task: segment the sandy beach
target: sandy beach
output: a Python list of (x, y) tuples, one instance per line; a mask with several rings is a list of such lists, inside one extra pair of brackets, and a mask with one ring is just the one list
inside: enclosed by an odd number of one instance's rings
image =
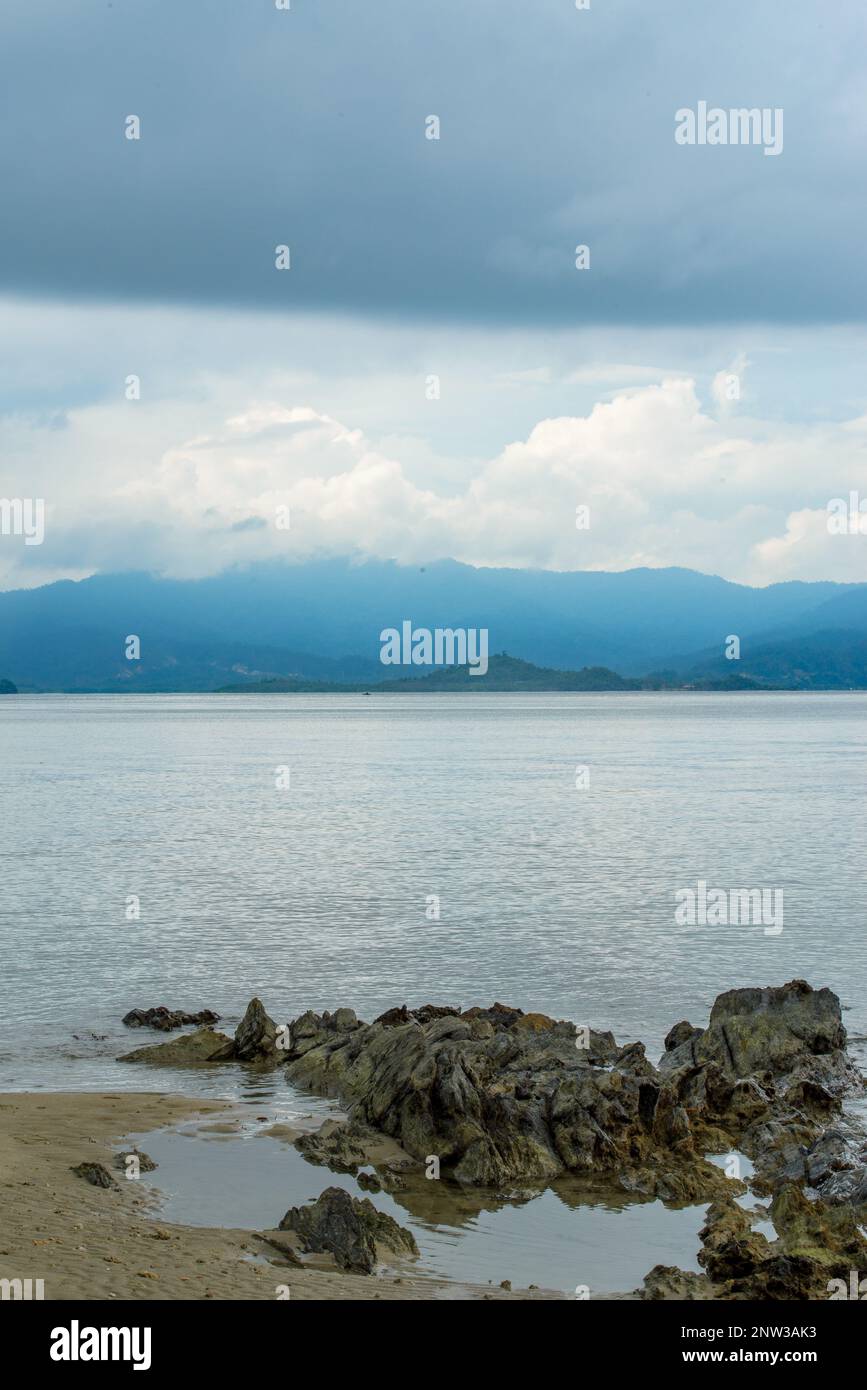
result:
[[(160, 1218), (158, 1197), (149, 1189), (146, 1176), (130, 1182), (113, 1165), (118, 1146), (129, 1136), (228, 1110), (228, 1103), (200, 1101), (158, 1093), (36, 1093), (0, 1095), (0, 1279), (43, 1279), (45, 1300), (277, 1299), (279, 1286), (288, 1287), (290, 1299), (324, 1300), (509, 1299), (545, 1299), (561, 1295), (451, 1284), (408, 1266), (400, 1276), (362, 1276), (327, 1268), (292, 1268), (255, 1233), (246, 1230), (205, 1228), (165, 1223)], [(71, 1170), (82, 1162), (104, 1164), (118, 1180), (117, 1190), (95, 1187)]]

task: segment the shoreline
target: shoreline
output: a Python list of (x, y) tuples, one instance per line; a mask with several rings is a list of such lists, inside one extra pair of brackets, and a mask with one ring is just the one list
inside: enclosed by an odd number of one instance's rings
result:
[[(429, 1275), (408, 1260), (397, 1276), (360, 1275), (330, 1268), (289, 1266), (254, 1230), (191, 1226), (164, 1221), (160, 1216), (161, 1194), (142, 1180), (129, 1182), (113, 1165), (118, 1145), (134, 1136), (202, 1116), (224, 1115), (237, 1108), (233, 1102), (191, 1098), (164, 1092), (21, 1092), (0, 1093), (0, 1279), (43, 1280), (45, 1300), (276, 1300), (279, 1287), (288, 1288), (290, 1299), (333, 1301), (464, 1299), (547, 1301), (564, 1297), (558, 1292), (466, 1285)], [(118, 1179), (117, 1190), (95, 1187), (70, 1170), (81, 1162), (104, 1164)]]
[[(117, 1057), (119, 1063), (211, 1071), (243, 1067), (255, 1083), (243, 1105), (218, 1091), (200, 1098), (159, 1090), (0, 1093), (0, 1276), (3, 1298), (67, 1299), (417, 1299), (782, 1300), (822, 1298), (867, 1257), (867, 1150), (864, 1124), (865, 1078), (850, 1055), (838, 996), (798, 978), (784, 985), (733, 989), (716, 998), (706, 1029), (682, 1019), (669, 1029), (657, 1067), (647, 1060), (643, 1045), (507, 1005), (394, 1007), (367, 1024), (347, 1007), (277, 1025), (254, 996), (231, 1038), (209, 1024), (179, 1031), (216, 1015), (137, 1010), (163, 1038)], [(693, 1233), (701, 1249), (673, 1264), (671, 1244), (635, 1278), (628, 1261), (610, 1281), (581, 1261), (587, 1235), (569, 1241), (564, 1263), (493, 1269), (489, 1253), (469, 1266), (443, 1262), (424, 1232), (474, 1221), (484, 1210), (523, 1204), (549, 1187), (577, 1211), (600, 1194), (700, 1213)], [(262, 1082), (279, 1075), (297, 1091), (337, 1102), (334, 1113), (273, 1119)], [(271, 1150), (223, 1161), (224, 1141), (241, 1133), (290, 1144), (292, 1159)], [(441, 1175), (462, 1208), (458, 1222), (443, 1216), (435, 1183)], [(651, 1253), (641, 1238), (631, 1248)]]

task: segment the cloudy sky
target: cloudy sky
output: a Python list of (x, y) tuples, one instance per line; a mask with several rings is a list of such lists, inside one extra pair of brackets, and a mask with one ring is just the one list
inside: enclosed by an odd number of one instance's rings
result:
[[(786, 578), (867, 579), (867, 537), (828, 534), (827, 501), (867, 488), (867, 341), (865, 277), (867, 89), (862, 74), (867, 12), (857, 0), (738, 0), (719, 8), (684, 0), (593, 0), (580, 11), (571, 0), (367, 0), (244, 0), (7, 0), (0, 12), (0, 497), (44, 497), (47, 535), (40, 547), (0, 534), (0, 588), (129, 567), (192, 577), (256, 559), (335, 553), (562, 568), (681, 564), (759, 585)], [(699, 105), (781, 110), (784, 148), (677, 144), (675, 112)], [(590, 507), (590, 529), (575, 529), (576, 506)], [(275, 247), (289, 247), (290, 269), (275, 268)], [(589, 246), (589, 269), (576, 269), (576, 246)], [(287, 506), (292, 528), (274, 525)]]

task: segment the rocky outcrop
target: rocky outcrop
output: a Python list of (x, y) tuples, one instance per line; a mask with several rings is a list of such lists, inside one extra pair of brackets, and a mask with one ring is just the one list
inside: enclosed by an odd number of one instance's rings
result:
[(690, 1301), (713, 1299), (714, 1295), (713, 1286), (705, 1275), (681, 1270), (677, 1267), (657, 1265), (647, 1275), (639, 1295), (643, 1299), (656, 1301), (665, 1300)]
[[(258, 998), (253, 998), (248, 1005), (244, 1015), (232, 1039), (208, 1026), (164, 1044), (156, 1044), (140, 1048), (117, 1059), (123, 1061), (181, 1066), (233, 1061), (256, 1062), (262, 1061), (275, 1062), (282, 1059), (277, 1046), (277, 1027)], [(158, 1023), (150, 1025), (165, 1028), (177, 1026), (173, 1023)], [(162, 1010), (150, 1011), (160, 1015)], [(131, 1026), (142, 1026), (134, 1022)], [(127, 1015), (125, 1022), (132, 1016)]]
[(325, 1190), (315, 1203), (302, 1207), (290, 1208), (280, 1222), (279, 1230), (297, 1233), (303, 1253), (327, 1253), (332, 1255), (340, 1268), (366, 1274), (373, 1272), (383, 1250), (404, 1256), (419, 1254), (413, 1235), (386, 1214), (378, 1211), (368, 1199), (356, 1199), (343, 1189), (332, 1187)]
[[(752, 1228), (753, 1217), (729, 1198), (711, 1204), (701, 1231), (702, 1249), (697, 1259), (706, 1271), (712, 1297), (725, 1300), (798, 1301), (829, 1298), (837, 1280), (848, 1287), (851, 1272), (867, 1268), (867, 1244), (851, 1210), (809, 1200), (797, 1183), (782, 1184), (769, 1208), (777, 1239), (770, 1241)], [(683, 1281), (695, 1278), (679, 1270), (666, 1270), (664, 1280), (657, 1269), (646, 1277), (642, 1298), (686, 1297)]]
[(85, 1161), (71, 1168), (72, 1172), (94, 1186), (106, 1189), (119, 1190), (117, 1183), (107, 1168), (98, 1162)]
[(288, 1078), (303, 1088), (337, 1097), (350, 1108), (351, 1129), (341, 1135), (337, 1166), (351, 1166), (353, 1132), (370, 1130), (393, 1137), (418, 1164), (437, 1156), (443, 1174), (476, 1186), (496, 1187), (516, 1179), (550, 1180), (566, 1173), (613, 1175), (654, 1195), (662, 1189), (674, 1199), (708, 1196), (725, 1188), (727, 1179), (694, 1148), (688, 1115), (665, 1088), (638, 1043), (620, 1049), (610, 1034), (578, 1035), (574, 1025), (498, 1004), (489, 1009), (450, 1010), (391, 1011), (371, 1026), (360, 1023), (350, 1009), (320, 1016), (309, 1012), (288, 1026), (285, 1039)]
[(211, 1060), (216, 1061), (260, 1062), (274, 1063), (282, 1059), (278, 1044), (278, 1031), (274, 1022), (266, 1012), (260, 999), (254, 997), (249, 1003), (235, 1034)]
[(736, 989), (720, 995), (714, 1003), (707, 1029), (688, 1032), (690, 1024), (677, 1024), (666, 1040), (666, 1052), (660, 1062), (660, 1070), (671, 1071), (685, 1066), (702, 1067), (714, 1066), (729, 1082), (752, 1076), (769, 1083), (783, 1081), (788, 1087), (803, 1079), (826, 1084), (832, 1093), (841, 1094), (851, 1080), (851, 1069), (845, 1057), (845, 1036), (838, 997), (828, 989), (815, 990), (800, 979), (780, 987)]
[(116, 1154), (114, 1160), (114, 1166), (126, 1173), (132, 1170), (138, 1173), (156, 1170), (158, 1164), (145, 1153), (136, 1149), (122, 1150)]
[(190, 1025), (211, 1025), (219, 1021), (219, 1014), (207, 1009), (194, 1014), (182, 1011), (170, 1010), (164, 1006), (155, 1006), (148, 1009), (131, 1009), (122, 1020), (123, 1025), (131, 1028), (148, 1027), (163, 1031), (171, 1031), (180, 1027)]
[(261, 1001), (254, 997), (248, 1005), (244, 1015), (234, 1035), (234, 1055), (238, 1061), (273, 1060), (277, 1050), (277, 1029), (275, 1023), (267, 1014)]
[(118, 1057), (118, 1061), (143, 1064), (185, 1066), (197, 1066), (225, 1059), (233, 1054), (234, 1040), (208, 1026), (193, 1033), (176, 1038), (164, 1043), (145, 1046)]
[(841, 1115), (844, 1097), (863, 1092), (864, 1081), (848, 1058), (839, 999), (828, 989), (815, 990), (800, 979), (778, 988), (732, 990), (717, 998), (706, 1030), (695, 1030), (685, 1023), (677, 1025), (666, 1038), (666, 1051), (659, 1063), (660, 1075), (689, 1115), (697, 1138), (708, 1149), (737, 1145), (752, 1158), (758, 1171), (756, 1190), (771, 1195), (781, 1183), (798, 1179), (832, 1202), (867, 1198), (867, 1137), (859, 1126)]

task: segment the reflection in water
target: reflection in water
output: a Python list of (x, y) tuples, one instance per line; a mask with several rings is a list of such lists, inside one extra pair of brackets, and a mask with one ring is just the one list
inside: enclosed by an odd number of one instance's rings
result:
[(661, 1202), (611, 1192), (604, 1197), (580, 1183), (565, 1179), (543, 1190), (527, 1188), (508, 1198), (414, 1175), (405, 1189), (391, 1193), (362, 1191), (354, 1177), (309, 1164), (293, 1146), (264, 1134), (268, 1124), (251, 1121), (222, 1133), (211, 1117), (201, 1125), (137, 1136), (137, 1142), (160, 1166), (146, 1178), (164, 1197), (159, 1214), (166, 1220), (198, 1225), (267, 1229), (275, 1227), (287, 1209), (316, 1198), (327, 1186), (338, 1186), (369, 1200), (413, 1232), (421, 1253), (421, 1266), (434, 1274), (475, 1285), (510, 1279), (515, 1288), (537, 1287), (569, 1291), (586, 1284), (592, 1293), (627, 1292), (637, 1287), (655, 1263), (676, 1264), (685, 1269), (699, 1269), (695, 1258), (705, 1207), (665, 1208)]

